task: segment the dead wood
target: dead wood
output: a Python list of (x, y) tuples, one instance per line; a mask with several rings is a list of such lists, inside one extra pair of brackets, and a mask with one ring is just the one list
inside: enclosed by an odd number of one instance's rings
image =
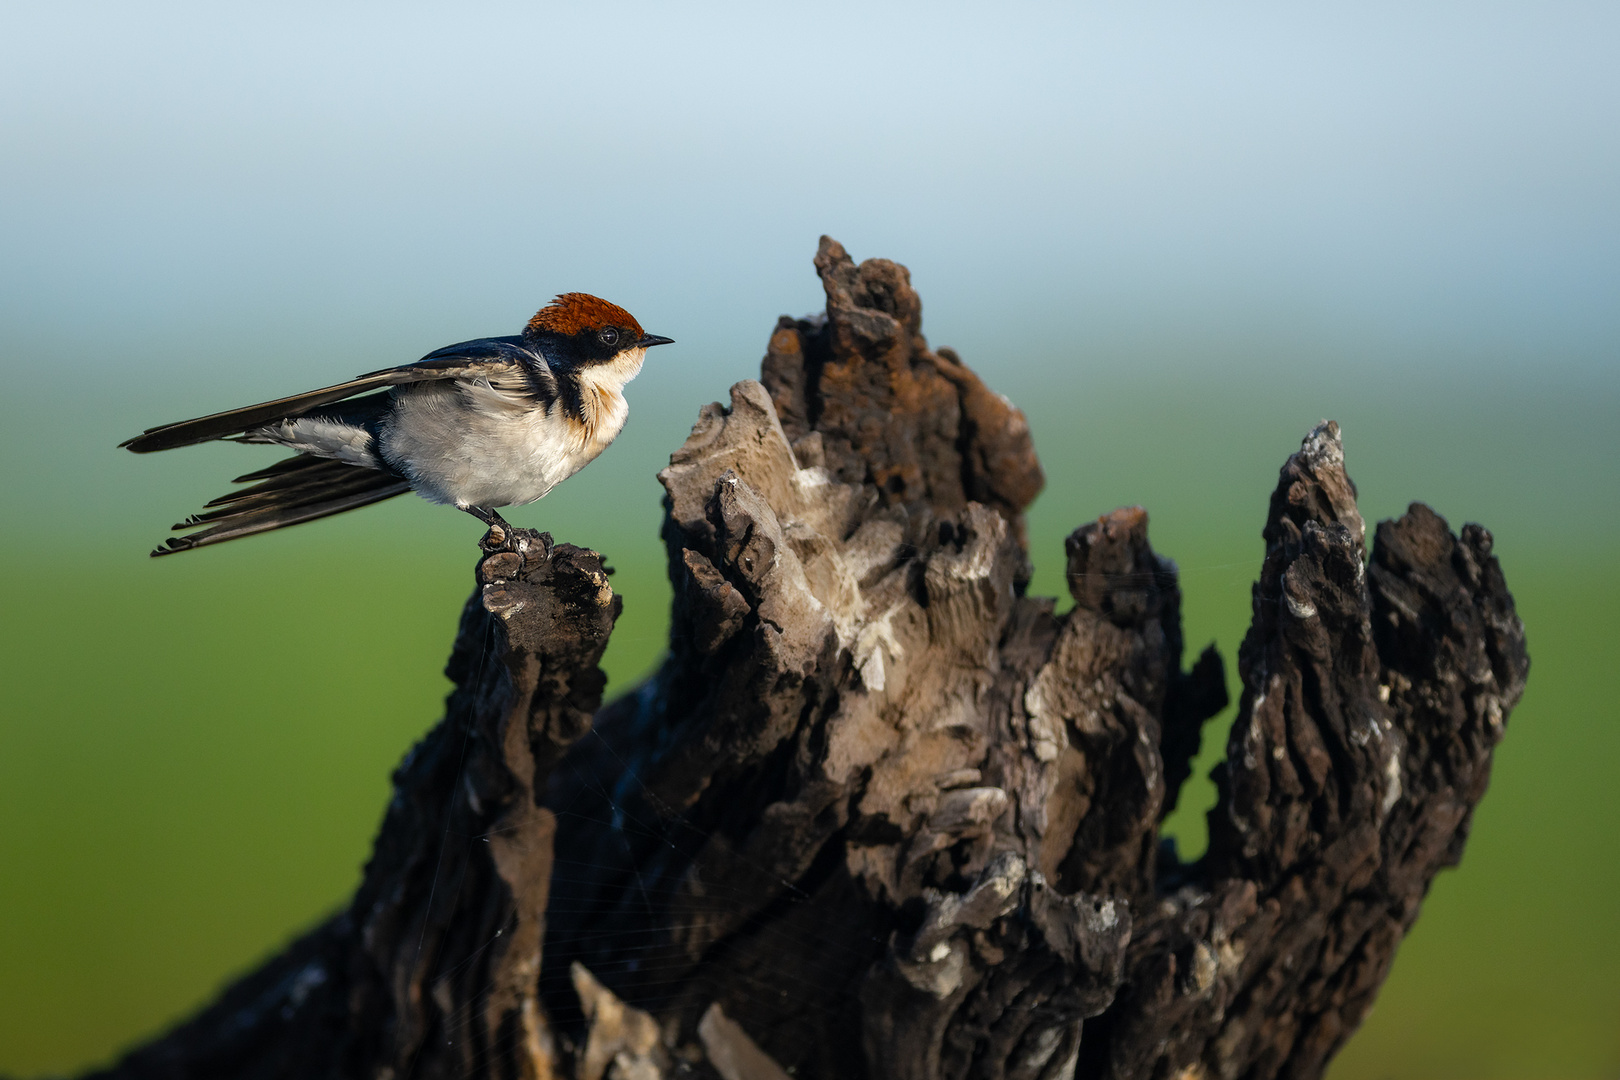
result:
[(800, 1078), (1316, 1077), (1366, 1013), (1436, 871), (1456, 862), (1528, 665), (1521, 628), (1484, 529), (1469, 524), (1459, 537), (1421, 503), (1376, 530), (1370, 562), (1336, 425), (1318, 426), (1283, 468), (1264, 531), (1265, 552), (1238, 666), (1242, 685), (1204, 859), (1184, 864), (1157, 838), (1210, 718), (1227, 703), (1222, 662), (1211, 647), (1184, 671), (1176, 566), (1150, 547), (1144, 510), (1117, 510), (1077, 529), (1066, 544), (1072, 611), (1024, 594), (1030, 570), (1022, 515), (1043, 482), (1024, 417), (947, 350), (929, 351), (906, 269), (881, 259), (858, 265), (825, 238), (815, 261), (828, 295), (825, 316), (778, 323), (758, 381), (738, 382), (727, 406), (709, 405), (665, 471), (665, 539), (675, 591), (668, 658), (649, 682), (600, 711), (600, 659), (618, 609), (598, 555), (522, 531), (487, 544), (451, 659), (448, 715), (399, 766), (394, 798), (355, 901), (183, 1026), (130, 1056), (102, 1077), (341, 1077)]

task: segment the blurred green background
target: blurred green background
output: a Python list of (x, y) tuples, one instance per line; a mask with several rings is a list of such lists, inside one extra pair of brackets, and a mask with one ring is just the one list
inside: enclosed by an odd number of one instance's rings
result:
[[(0, 462), (0, 1072), (39, 1075), (99, 1063), (175, 1021), (344, 899), (357, 881), (400, 754), (441, 715), (442, 667), (471, 578), (478, 525), (416, 499), (170, 560), (144, 558), (165, 529), (271, 453), (221, 445), (138, 459), (113, 447), (145, 426), (332, 382), (468, 337), (513, 332), (554, 291), (598, 291), (676, 340), (630, 388), (630, 428), (589, 471), (511, 519), (607, 552), (626, 606), (606, 661), (616, 693), (657, 662), (667, 617), (655, 475), (704, 403), (755, 373), (774, 316), (822, 307), (810, 260), (818, 232), (911, 266), (932, 344), (949, 345), (1028, 412), (1050, 480), (1031, 517), (1038, 592), (1062, 593), (1062, 536), (1118, 504), (1147, 505), (1154, 545), (1181, 565), (1189, 647), (1217, 641), (1232, 672), (1275, 470), (1318, 418), (1337, 418), (1370, 521), (1423, 499), (1451, 521), (1489, 525), (1527, 626), (1534, 666), (1460, 869), (1442, 874), (1371, 1018), (1331, 1070), (1332, 1077), (1613, 1077), (1620, 1073), (1620, 871), (1607, 851), (1620, 821), (1617, 606), (1620, 602), (1620, 161), (1618, 13), (1608, 4), (1374, 5), (1338, 12), (1272, 5), (970, 5), (644, 6), (289, 4), (270, 11), (165, 2), (146, 5), (12, 3), (0, 16)], [(1201, 849), (1212, 789), (1196, 779), (1171, 824), (1186, 853)], [(1199, 777), (1219, 754), (1229, 713), (1207, 730)]]

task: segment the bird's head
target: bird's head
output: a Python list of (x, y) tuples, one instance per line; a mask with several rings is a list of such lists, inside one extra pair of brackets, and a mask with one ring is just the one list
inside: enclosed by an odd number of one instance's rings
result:
[(559, 296), (535, 315), (526, 326), (523, 336), (526, 343), (535, 348), (554, 366), (566, 369), (581, 369), (627, 359), (638, 361), (646, 349), (655, 345), (671, 343), (672, 339), (644, 332), (635, 318), (623, 308), (595, 296), (583, 293), (566, 293)]

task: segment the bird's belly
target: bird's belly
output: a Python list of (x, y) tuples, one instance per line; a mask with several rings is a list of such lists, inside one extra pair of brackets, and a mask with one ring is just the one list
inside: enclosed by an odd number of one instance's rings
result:
[(541, 408), (479, 408), (453, 387), (442, 384), (399, 395), (397, 410), (380, 438), (384, 459), (408, 478), (417, 492), (432, 502), (490, 508), (534, 502), (599, 454), (583, 424), (566, 419), (559, 410), (546, 411)]

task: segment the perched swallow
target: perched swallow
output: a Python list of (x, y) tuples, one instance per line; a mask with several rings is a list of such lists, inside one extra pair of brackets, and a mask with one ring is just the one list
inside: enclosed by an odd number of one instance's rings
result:
[(673, 339), (646, 333), (626, 310), (589, 294), (569, 292), (539, 311), (519, 336), (476, 339), (438, 349), (412, 364), (377, 371), (327, 388), (150, 429), (120, 445), (140, 454), (218, 440), (284, 446), (298, 454), (235, 479), (252, 485), (211, 501), (204, 512), (172, 527), (197, 531), (167, 539), (152, 555), (166, 555), (318, 519), (414, 491), (431, 502), (453, 505), (492, 526), (506, 526), (496, 508), (534, 502), (597, 457), (621, 431), (629, 414), (622, 388), (640, 372), (647, 349)]

